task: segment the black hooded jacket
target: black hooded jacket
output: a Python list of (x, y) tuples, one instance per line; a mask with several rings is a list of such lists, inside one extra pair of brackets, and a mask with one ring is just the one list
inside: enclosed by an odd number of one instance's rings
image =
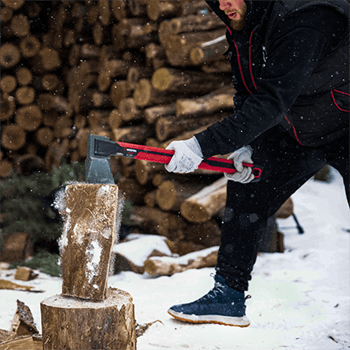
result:
[(214, 124), (204, 131), (195, 135), (201, 146), (204, 157), (220, 154), (226, 154), (250, 143), (266, 131), (277, 125), (284, 127), (301, 145), (315, 147), (327, 144), (349, 132), (349, 5), (346, 0), (288, 1), (244, 1), (247, 5), (247, 13), (244, 29), (236, 32), (229, 28), (227, 16), (219, 8), (219, 1), (207, 0), (208, 4), (225, 23), (228, 29), (226, 34), (229, 45), (229, 53), (233, 74), (233, 84), (237, 91), (234, 98), (234, 113), (222, 121)]

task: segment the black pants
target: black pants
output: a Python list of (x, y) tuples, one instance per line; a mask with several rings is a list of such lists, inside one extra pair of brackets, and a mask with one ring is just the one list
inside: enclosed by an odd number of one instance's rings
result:
[(228, 180), (226, 209), (222, 224), (221, 235), (221, 242), (216, 269), (216, 273), (223, 276), (230, 287), (242, 292), (248, 289), (248, 282), (251, 278), (251, 274), (268, 220), (272, 217), (284, 202), (311, 177), (319, 170), (327, 164), (338, 170), (343, 178), (349, 203), (349, 135), (330, 144), (318, 148), (304, 147), (299, 144), (283, 129), (277, 126), (262, 135), (251, 144), (253, 148), (253, 163), (263, 166), (263, 173), (260, 181), (256, 183), (242, 184)]

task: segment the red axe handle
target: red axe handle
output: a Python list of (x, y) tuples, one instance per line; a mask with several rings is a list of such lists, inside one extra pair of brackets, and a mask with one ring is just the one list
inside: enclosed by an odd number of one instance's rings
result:
[[(125, 155), (136, 159), (144, 160), (159, 163), (168, 164), (172, 157), (175, 152), (172, 150), (168, 150), (161, 148), (128, 143), (122, 142), (115, 142), (124, 149)], [(233, 161), (228, 159), (216, 157), (210, 157), (203, 160), (200, 164), (198, 168), (208, 170), (232, 174), (237, 171), (234, 167)], [(243, 163), (243, 166), (253, 168), (252, 171), (255, 177), (255, 181), (259, 180), (261, 176), (262, 171), (261, 167), (254, 165), (250, 163)]]

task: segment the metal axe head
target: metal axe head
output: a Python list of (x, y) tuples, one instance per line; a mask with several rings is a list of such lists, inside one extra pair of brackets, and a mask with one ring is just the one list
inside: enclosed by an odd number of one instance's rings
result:
[(87, 157), (85, 162), (86, 172), (86, 178), (88, 183), (109, 184), (115, 184), (111, 170), (110, 165), (110, 155), (101, 155), (97, 154), (96, 149), (96, 140), (105, 141), (107, 144), (111, 142), (108, 137), (104, 137), (90, 134), (88, 137), (88, 148)]

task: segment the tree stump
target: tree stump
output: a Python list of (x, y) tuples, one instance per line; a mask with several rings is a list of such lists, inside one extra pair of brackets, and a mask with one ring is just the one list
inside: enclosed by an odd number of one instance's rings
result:
[(101, 302), (95, 302), (57, 295), (48, 298), (41, 302), (41, 307), (43, 338), (43, 349), (85, 349), (83, 350), (96, 349), (132, 350), (136, 349), (136, 332), (134, 312), (134, 306), (132, 302), (132, 298), (129, 293), (118, 289), (110, 288), (108, 298)]

